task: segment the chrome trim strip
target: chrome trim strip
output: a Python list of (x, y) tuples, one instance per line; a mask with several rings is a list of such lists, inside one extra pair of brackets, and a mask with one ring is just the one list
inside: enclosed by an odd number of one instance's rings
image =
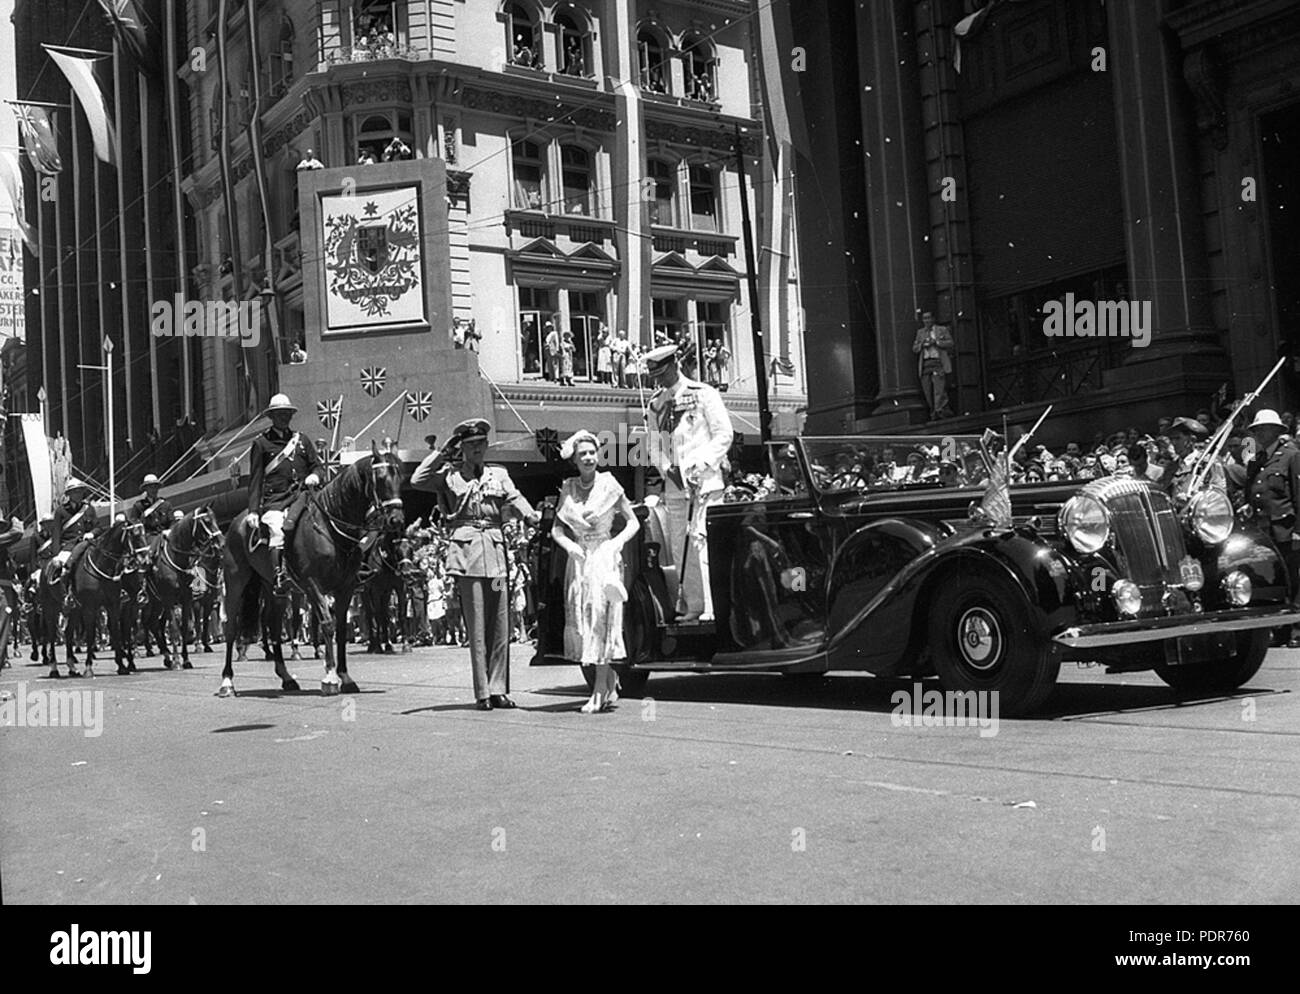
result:
[(1103, 623), (1070, 627), (1052, 637), (1055, 642), (1071, 648), (1091, 648), (1121, 646), (1142, 642), (1159, 641), (1180, 637), (1210, 634), (1226, 631), (1279, 627), (1289, 624), (1300, 624), (1300, 611), (1281, 608), (1243, 614), (1238, 610), (1121, 622)]

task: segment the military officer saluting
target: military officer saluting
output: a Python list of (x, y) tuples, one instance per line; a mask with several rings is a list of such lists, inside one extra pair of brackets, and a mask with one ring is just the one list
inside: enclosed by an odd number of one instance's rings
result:
[(69, 477), (65, 486), (65, 497), (63, 503), (55, 510), (51, 528), (52, 548), (57, 550), (54, 560), (59, 570), (55, 577), (55, 583), (71, 577), (98, 524), (96, 512), (87, 499), (89, 486), (75, 477)]
[(713, 620), (706, 527), (708, 507), (721, 500), (725, 484), (723, 467), (734, 439), (732, 423), (717, 389), (682, 375), (678, 367), (677, 347), (670, 344), (650, 350), (645, 356), (649, 378), (658, 387), (650, 402), (651, 424), (659, 429), (652, 451), (665, 482), (664, 499), (670, 558), (677, 568), (678, 604), (685, 610), (679, 620), (687, 623)]
[[(540, 516), (516, 488), (504, 467), (484, 465), (490, 427), (485, 419), (470, 419), (456, 426), (447, 444), (427, 457), (412, 474), (411, 487), (435, 493), (448, 537), (445, 572), (454, 577), (469, 635), (475, 698), (480, 710), (516, 707), (507, 695), (510, 596), (503, 525), (507, 509), (530, 524), (538, 524)], [(460, 466), (452, 467), (457, 448), (461, 456)]]
[[(1256, 522), (1275, 542), (1286, 564), (1289, 581), (1289, 599), (1293, 610), (1300, 602), (1300, 526), (1297, 522), (1297, 513), (1300, 509), (1300, 450), (1293, 441), (1281, 441), (1286, 428), (1275, 410), (1261, 409), (1248, 428), (1256, 442), (1256, 456), (1246, 467), (1246, 491)], [(1300, 625), (1292, 629), (1288, 646), (1293, 648), (1300, 647)]]
[(255, 439), (250, 450), (250, 473), (248, 519), (250, 530), (265, 525), (274, 571), (276, 592), (283, 592), (287, 580), (283, 560), (286, 529), (292, 528), (292, 522), (286, 522), (286, 512), (304, 487), (319, 486), (325, 469), (314, 444), (290, 427), (296, 408), (285, 393), (272, 396), (265, 414), (272, 422), (272, 426)]
[(143, 524), (146, 535), (153, 537), (160, 535), (171, 524), (173, 508), (168, 500), (160, 496), (160, 479), (155, 473), (148, 473), (142, 483), (144, 494), (133, 503), (128, 513), (128, 520)]
[[(1175, 508), (1180, 510), (1193, 495), (1190, 490), (1193, 469), (1201, 456), (1201, 449), (1196, 443), (1208, 434), (1208, 429), (1197, 420), (1179, 416), (1167, 431), (1178, 460), (1168, 475), (1167, 484), (1163, 477), (1161, 483), (1165, 484)], [(1204, 487), (1220, 490), (1226, 497), (1227, 491), (1226, 474), (1221, 462), (1215, 461), (1204, 475)]]

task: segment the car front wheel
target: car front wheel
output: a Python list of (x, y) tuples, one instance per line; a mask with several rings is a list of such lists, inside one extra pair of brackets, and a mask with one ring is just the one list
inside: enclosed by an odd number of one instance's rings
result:
[(1236, 638), (1236, 655), (1227, 660), (1189, 665), (1168, 665), (1163, 663), (1156, 666), (1156, 673), (1165, 683), (1181, 693), (1205, 695), (1230, 693), (1248, 682), (1258, 672), (1269, 648), (1270, 632), (1265, 629), (1238, 632)]
[(929, 623), (931, 651), (937, 674), (946, 691), (997, 693), (999, 714), (1012, 716), (1030, 713), (1045, 701), (1056, 682), (1060, 664), (1060, 649), (1037, 633), (1024, 594), (1011, 581), (992, 573), (963, 571), (949, 576), (934, 600)]

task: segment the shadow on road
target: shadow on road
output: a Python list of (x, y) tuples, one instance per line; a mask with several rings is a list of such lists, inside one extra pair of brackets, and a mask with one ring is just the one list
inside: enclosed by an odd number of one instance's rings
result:
[[(725, 703), (780, 707), (891, 713), (899, 707), (891, 697), (899, 690), (911, 693), (915, 684), (920, 681), (924, 691), (940, 690), (937, 679), (887, 679), (855, 674), (813, 675), (747, 674), (677, 674), (655, 673), (647, 683), (643, 697), (663, 701), (675, 701), (714, 704)], [(1097, 714), (1163, 709), (1170, 709), (1285, 692), (1248, 686), (1232, 694), (1209, 697), (1182, 697), (1170, 687), (1114, 683), (1094, 684), (1059, 682), (1045, 704), (1031, 720), (1063, 720)], [(587, 695), (586, 686), (580, 683), (541, 688), (533, 692), (542, 695)], [(549, 710), (568, 710), (568, 706), (557, 705)], [(626, 696), (622, 699), (630, 704), (634, 700)]]

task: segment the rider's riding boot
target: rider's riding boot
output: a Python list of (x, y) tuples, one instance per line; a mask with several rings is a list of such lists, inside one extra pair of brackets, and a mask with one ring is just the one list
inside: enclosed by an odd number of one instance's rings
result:
[(283, 594), (287, 588), (288, 579), (283, 560), (283, 548), (271, 547), (270, 551), (274, 575), (274, 593)]

